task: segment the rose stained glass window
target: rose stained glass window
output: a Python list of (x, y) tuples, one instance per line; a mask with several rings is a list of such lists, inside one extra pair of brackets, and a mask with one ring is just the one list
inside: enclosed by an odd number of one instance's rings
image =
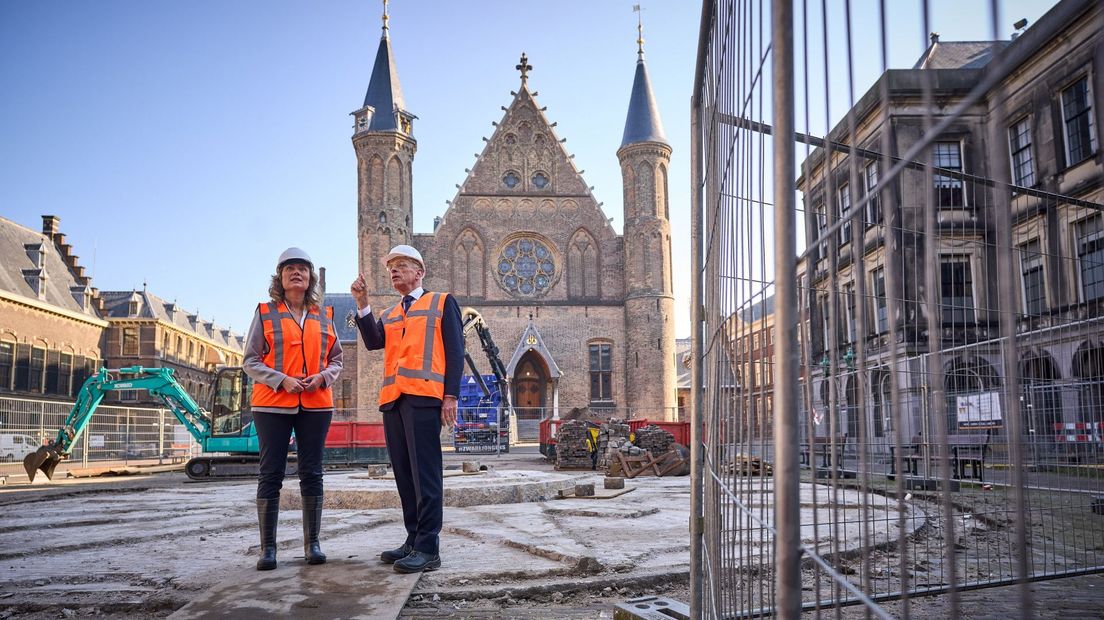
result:
[(527, 237), (512, 240), (502, 249), (497, 264), (497, 276), (500, 283), (511, 294), (522, 297), (535, 297), (545, 294), (552, 285), (556, 272), (553, 254), (541, 241)]

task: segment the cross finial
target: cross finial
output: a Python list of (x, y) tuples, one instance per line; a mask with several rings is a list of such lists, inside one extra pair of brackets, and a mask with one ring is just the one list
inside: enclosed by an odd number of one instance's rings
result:
[(643, 48), (644, 40), (642, 32), (642, 10), (641, 5), (638, 4), (633, 6), (633, 11), (638, 14), (638, 37), (637, 41), (638, 45), (638, 57), (643, 60), (644, 53)]
[(520, 62), (515, 68), (520, 71), (523, 84), (527, 82), (527, 73), (533, 68), (528, 62), (526, 54), (523, 52), (520, 59)]
[(389, 18), (388, 11), (388, 6), (389, 0), (383, 0), (383, 5), (382, 26), (383, 36), (387, 37), (388, 31), (388, 22)]

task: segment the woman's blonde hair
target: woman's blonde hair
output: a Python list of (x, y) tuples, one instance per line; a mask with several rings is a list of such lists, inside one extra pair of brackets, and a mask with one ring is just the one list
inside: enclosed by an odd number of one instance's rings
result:
[[(308, 288), (305, 294), (304, 303), (307, 308), (316, 307), (321, 307), (323, 295), (319, 285), (319, 279), (317, 273), (311, 268)], [(272, 276), (268, 292), (273, 303), (279, 303), (284, 301), (285, 291), (282, 285), (281, 274), (284, 265), (281, 265), (276, 274)]]

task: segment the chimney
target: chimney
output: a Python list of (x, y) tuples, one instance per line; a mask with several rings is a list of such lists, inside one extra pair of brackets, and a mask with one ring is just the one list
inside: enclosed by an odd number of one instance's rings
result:
[(46, 236), (52, 240), (54, 235), (60, 233), (60, 217), (52, 215), (43, 215), (42, 218), (43, 223), (42, 228), (42, 234)]

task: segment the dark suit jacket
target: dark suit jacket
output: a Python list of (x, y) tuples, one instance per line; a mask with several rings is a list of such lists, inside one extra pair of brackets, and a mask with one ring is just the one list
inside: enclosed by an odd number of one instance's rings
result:
[[(465, 343), (462, 328), (462, 320), (459, 306), (453, 295), (447, 295), (444, 307), (444, 313), (441, 328), (446, 365), (444, 379), (444, 394), (458, 397), (465, 356)], [(385, 348), (385, 333), (382, 322), (375, 317), (374, 310), (363, 317), (358, 316), (357, 323), (363, 342), (368, 350), (376, 350)], [(439, 399), (422, 396), (408, 396), (414, 406), (423, 407), (440, 407), (442, 403)], [(392, 402), (381, 405), (380, 411), (390, 411), (396, 403)], [(425, 290), (423, 296), (431, 291)]]

